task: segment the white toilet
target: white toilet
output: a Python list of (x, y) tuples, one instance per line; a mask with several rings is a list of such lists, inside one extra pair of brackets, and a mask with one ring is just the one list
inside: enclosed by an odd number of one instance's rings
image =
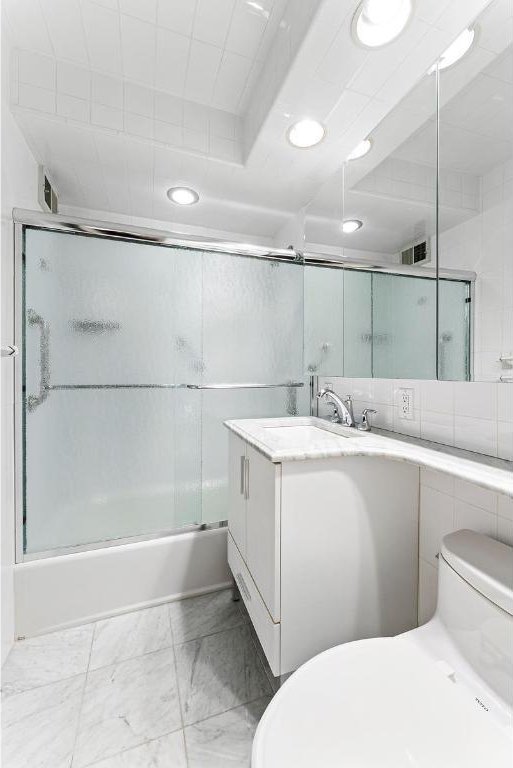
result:
[(513, 548), (471, 531), (463, 530), (444, 537), (440, 557), (438, 602), (435, 617), (422, 627), (396, 637), (363, 640), (332, 648), (307, 662), (289, 678), (271, 702), (258, 727), (253, 744), (252, 768), (507, 768), (513, 767)]

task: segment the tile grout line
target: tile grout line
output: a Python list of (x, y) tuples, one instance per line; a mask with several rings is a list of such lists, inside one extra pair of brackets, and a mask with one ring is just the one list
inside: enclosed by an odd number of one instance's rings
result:
[(87, 665), (84, 676), (84, 682), (83, 684), (78, 713), (74, 739), (71, 753), (70, 768), (73, 768), (75, 757), (75, 752), (78, 740), (83, 707), (88, 677), (94, 639), (96, 632), (96, 621), (93, 626), (93, 630), (91, 634), (91, 638)]
[(171, 617), (170, 603), (166, 603), (166, 610), (172, 643), (171, 650), (173, 657), (173, 663), (175, 675), (175, 679), (179, 712), (180, 716), (182, 739), (183, 743), (186, 767), (189, 765), (189, 761), (187, 748), (187, 744), (185, 736), (184, 721), (182, 705), (182, 699), (180, 690), (177, 659), (175, 649), (174, 634)]
[(140, 743), (125, 748), (109, 756), (100, 758), (92, 763), (85, 764), (82, 768), (93, 768), (106, 760), (112, 760), (117, 757), (131, 751), (160, 740), (166, 737), (184, 731), (180, 727), (167, 732), (159, 736), (148, 739)]

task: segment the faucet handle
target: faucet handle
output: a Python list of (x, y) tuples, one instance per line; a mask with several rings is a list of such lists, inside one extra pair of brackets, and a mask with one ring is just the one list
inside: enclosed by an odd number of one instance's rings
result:
[(365, 408), (362, 412), (362, 419), (357, 428), (361, 431), (367, 431), (367, 432), (371, 431), (371, 426), (369, 417), (378, 412), (374, 409), (370, 408)]

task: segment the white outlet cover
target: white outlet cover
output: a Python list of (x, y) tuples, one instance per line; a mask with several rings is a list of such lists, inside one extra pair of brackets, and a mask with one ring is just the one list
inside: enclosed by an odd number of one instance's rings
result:
[(414, 392), (413, 388), (399, 388), (399, 418), (405, 420), (414, 420)]

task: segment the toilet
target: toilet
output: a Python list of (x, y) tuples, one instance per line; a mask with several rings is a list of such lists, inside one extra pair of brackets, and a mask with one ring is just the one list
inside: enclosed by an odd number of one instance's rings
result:
[(427, 624), (396, 637), (362, 640), (335, 647), (313, 658), (296, 671), (275, 695), (258, 725), (253, 744), (251, 768), (511, 768), (513, 761), (513, 549), (482, 534), (464, 529), (445, 536), (439, 557), (438, 598), (435, 615)]

